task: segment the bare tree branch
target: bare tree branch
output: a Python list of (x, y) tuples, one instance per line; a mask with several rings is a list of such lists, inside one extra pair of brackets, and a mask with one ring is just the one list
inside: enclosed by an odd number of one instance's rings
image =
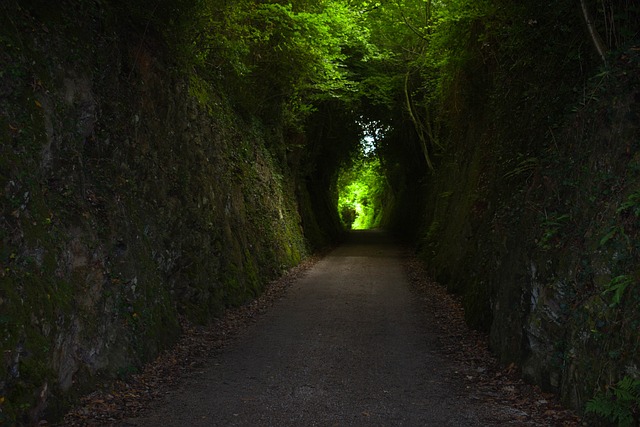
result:
[(607, 64), (606, 57), (607, 49), (598, 32), (592, 20), (588, 9), (586, 4), (586, 0), (580, 0), (583, 16), (594, 46), (605, 65)]

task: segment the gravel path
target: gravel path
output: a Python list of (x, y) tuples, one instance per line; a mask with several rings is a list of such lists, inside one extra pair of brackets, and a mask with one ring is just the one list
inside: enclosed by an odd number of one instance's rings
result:
[(420, 313), (401, 264), (401, 250), (383, 232), (355, 232), (348, 243), (335, 250), (319, 262), (289, 289), (285, 297), (224, 352), (214, 357), (205, 369), (191, 374), (175, 389), (155, 402), (144, 418), (130, 419), (121, 425), (152, 426), (314, 426), (382, 425), (387, 426), (484, 426), (493, 424), (488, 417), (496, 409), (486, 407), (470, 394), (468, 387), (455, 375), (456, 365), (438, 350), (437, 334), (429, 330), (428, 316)]

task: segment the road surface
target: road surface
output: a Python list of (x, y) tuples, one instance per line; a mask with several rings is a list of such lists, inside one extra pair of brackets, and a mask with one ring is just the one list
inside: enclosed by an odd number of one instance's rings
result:
[(401, 263), (401, 249), (382, 231), (353, 232), (349, 241), (322, 259), (288, 290), (284, 298), (221, 354), (212, 358), (207, 368), (190, 375), (174, 390), (155, 403), (144, 418), (128, 419), (124, 425), (149, 426), (484, 426), (493, 425), (489, 418), (489, 412), (455, 374), (456, 365), (437, 350), (437, 332), (431, 331), (428, 313), (421, 313), (411, 291)]

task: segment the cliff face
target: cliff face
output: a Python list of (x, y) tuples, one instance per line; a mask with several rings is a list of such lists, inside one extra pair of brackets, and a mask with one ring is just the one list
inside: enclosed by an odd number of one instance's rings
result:
[(0, 225), (0, 347), (4, 358), (0, 359), (0, 418), (36, 419), (44, 410), (55, 413), (67, 397), (81, 392), (101, 377), (127, 374), (174, 341), (179, 333), (179, 316), (205, 323), (226, 306), (238, 304), (257, 294), (265, 282), (298, 262), (307, 251), (295, 192), (305, 196), (307, 188), (295, 179), (296, 162), (281, 153), (283, 129), (276, 123), (266, 127), (250, 116), (241, 117), (230, 108), (223, 93), (217, 92), (193, 75), (177, 69), (160, 38), (142, 28), (133, 32), (119, 15), (97, 4), (80, 3), (66, 9), (47, 3), (31, 7), (7, 5), (0, 22), (0, 203), (2, 214)]
[(453, 82), (439, 120), (447, 130), (437, 169), (426, 178), (425, 224), (419, 240), (422, 254), (438, 279), (463, 297), (467, 319), (472, 325), (490, 332), (491, 346), (505, 364), (515, 362), (529, 380), (562, 394), (567, 404), (579, 409), (598, 392), (626, 377), (638, 379), (638, 342), (639, 260), (640, 118), (640, 59), (636, 48), (627, 48), (612, 56), (605, 69), (591, 48), (585, 27), (572, 2), (559, 2), (544, 12), (518, 6), (522, 14), (499, 24), (522, 36), (504, 39), (490, 29), (476, 36), (466, 50), (473, 53)]

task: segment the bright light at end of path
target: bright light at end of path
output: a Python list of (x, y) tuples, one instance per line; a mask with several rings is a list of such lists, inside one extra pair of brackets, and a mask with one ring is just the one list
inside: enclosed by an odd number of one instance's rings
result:
[(363, 139), (361, 141), (361, 147), (364, 154), (366, 156), (373, 154), (376, 148), (375, 145), (375, 140), (374, 136), (368, 135), (364, 135)]
[(362, 120), (357, 123), (362, 129), (359, 151), (340, 171), (337, 182), (339, 215), (346, 229), (367, 229), (379, 227), (381, 222), (382, 203), (387, 184), (376, 150), (378, 145), (390, 128), (376, 121), (366, 121)]
[(363, 116), (357, 123), (360, 127), (362, 131), (362, 137), (360, 143), (362, 153), (366, 156), (372, 155), (375, 151), (378, 142), (382, 140), (391, 128), (376, 120), (366, 120)]

